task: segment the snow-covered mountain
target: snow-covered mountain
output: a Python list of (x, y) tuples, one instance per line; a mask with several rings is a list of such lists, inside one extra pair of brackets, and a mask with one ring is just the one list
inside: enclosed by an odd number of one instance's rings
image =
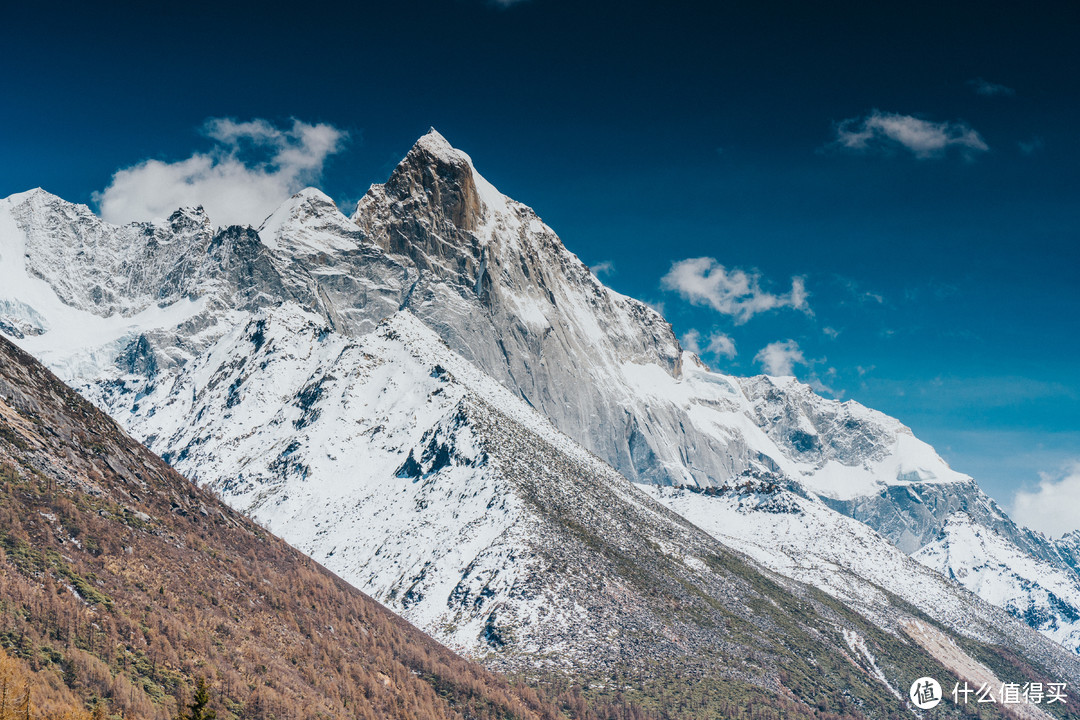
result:
[(950, 516), (940, 536), (919, 550), (914, 556), (921, 563), (955, 579), (964, 586), (1070, 648), (1080, 648), (1080, 593), (1074, 575), (1056, 564), (1032, 557), (1003, 534), (992, 528), (974, 521), (969, 513), (957, 512)]
[[(914, 553), (949, 530), (949, 518), (959, 512), (1004, 537), (1017, 549), (1013, 556), (1029, 556), (1057, 569), (1080, 591), (1080, 575), (1043, 536), (1016, 527), (971, 478), (951, 470), (938, 454), (898, 421), (855, 403), (826, 400), (792, 378), (732, 378), (708, 372), (693, 355), (680, 352), (669, 325), (648, 307), (603, 287), (530, 209), (500, 194), (475, 170), (470, 159), (433, 132), (421, 139), (383, 186), (374, 186), (360, 203), (353, 218), (388, 254), (409, 258), (421, 271), (408, 306), (454, 348), (542, 411), (560, 428), (633, 480), (662, 486), (733, 487), (749, 473), (774, 472), (782, 483), (872, 527), (907, 553)], [(1080, 630), (1075, 601), (1045, 607), (1035, 596), (1030, 599), (1070, 632), (1054, 634), (1072, 649), (1080, 650), (1072, 631)], [(1039, 578), (1018, 566), (1009, 578), (1018, 598)]]
[[(534, 614), (559, 603), (520, 591), (539, 571), (521, 558), (537, 553), (535, 537), (566, 530), (529, 511), (528, 495), (490, 467), (514, 465), (529, 449), (497, 435), (512, 422), (475, 420), (493, 408), (519, 418), (529, 409), (528, 431), (593, 464), (572, 491), (600, 503), (655, 506), (622, 483), (619, 473), (717, 539), (784, 575), (816, 585), (888, 627), (899, 627), (890, 592), (965, 635), (1056, 656), (958, 588), (952, 578), (1076, 650), (1078, 570), (1065, 548), (1013, 525), (969, 477), (955, 472), (899, 422), (855, 403), (826, 400), (791, 378), (735, 378), (709, 372), (696, 357), (681, 350), (670, 327), (655, 310), (605, 288), (530, 209), (502, 195), (476, 172), (470, 159), (433, 131), (419, 140), (385, 184), (373, 187), (348, 219), (319, 191), (307, 190), (290, 199), (259, 228), (212, 228), (200, 210), (181, 210), (165, 221), (115, 227), (86, 210), (37, 190), (0, 200), (0, 328), (111, 413), (135, 436), (306, 551), (451, 643), (481, 651), (489, 636), (487, 618), (455, 610), (444, 602), (469, 577), (461, 593), (500, 593), (526, 646), (542, 624)], [(973, 535), (958, 532), (967, 525), (996, 534), (1013, 548), (1008, 563), (988, 563)], [(1051, 594), (1040, 585), (1048, 568), (1055, 573)], [(930, 573), (896, 549), (912, 554), (941, 574)], [(455, 581), (451, 569), (473, 567)]]

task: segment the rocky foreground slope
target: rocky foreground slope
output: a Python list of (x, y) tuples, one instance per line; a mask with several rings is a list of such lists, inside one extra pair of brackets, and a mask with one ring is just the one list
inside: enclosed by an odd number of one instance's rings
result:
[[(179, 705), (190, 702), (195, 678), (207, 678), (218, 718), (554, 718), (562, 715), (555, 705), (457, 656), (171, 469), (31, 358), (0, 337), (0, 649), (20, 660), (32, 677), (32, 716), (54, 717), (58, 701), (78, 697), (92, 708), (103, 704), (109, 716), (172, 719)], [(7, 714), (23, 691), (22, 683), (3, 697)]]

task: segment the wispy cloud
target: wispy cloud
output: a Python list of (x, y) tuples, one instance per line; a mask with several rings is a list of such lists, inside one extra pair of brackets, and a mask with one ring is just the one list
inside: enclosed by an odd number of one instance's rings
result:
[(109, 186), (93, 196), (103, 218), (111, 222), (143, 221), (166, 217), (179, 207), (201, 205), (215, 224), (258, 224), (292, 194), (318, 180), (328, 157), (342, 149), (347, 133), (327, 124), (310, 124), (294, 119), (290, 127), (280, 128), (263, 119), (240, 122), (230, 119), (216, 118), (207, 121), (201, 132), (216, 143), (212, 149), (175, 162), (147, 160), (116, 172)]
[(809, 379), (808, 383), (813, 390), (819, 394), (826, 394), (838, 399), (842, 399), (845, 395), (846, 391), (842, 389), (838, 390), (828, 383), (835, 384), (839, 373), (835, 367), (829, 367), (824, 373), (824, 378), (815, 374)]
[(835, 275), (832, 279), (835, 284), (844, 291), (844, 296), (840, 301), (841, 304), (847, 304), (853, 301), (861, 304), (866, 303), (881, 305), (885, 305), (885, 299), (882, 294), (865, 289), (863, 285), (858, 281), (851, 278), (840, 275)]
[(724, 357), (728, 359), (734, 359), (738, 353), (733, 339), (729, 336), (722, 333), (715, 332), (710, 335), (708, 344), (705, 350), (710, 354), (719, 357)]
[(770, 343), (759, 351), (755, 356), (754, 361), (760, 364), (766, 374), (774, 376), (794, 376), (794, 365), (808, 365), (807, 361), (797, 342), (789, 339), (789, 340)]
[(736, 323), (744, 323), (758, 313), (781, 308), (791, 308), (810, 313), (804, 281), (800, 276), (793, 278), (790, 292), (778, 295), (763, 290), (761, 286), (762, 279), (760, 274), (737, 269), (729, 270), (712, 257), (698, 257), (675, 262), (669, 271), (661, 280), (662, 288), (676, 292), (691, 304), (710, 307), (718, 312), (733, 317)]
[(709, 355), (719, 358), (734, 359), (737, 354), (735, 343), (731, 337), (719, 331), (713, 331), (702, 345), (703, 337), (697, 329), (690, 329), (680, 339), (683, 348), (700, 356)]
[(1021, 524), (1055, 537), (1080, 528), (1080, 513), (1076, 512), (1080, 505), (1080, 461), (1074, 461), (1057, 474), (1041, 473), (1041, 481), (1034, 491), (1018, 490), (1013, 497), (1011, 514), (1014, 520)]
[(604, 260), (589, 267), (591, 271), (596, 277), (611, 276), (617, 274), (616, 268), (613, 262), (609, 260)]
[(1015, 96), (1015, 91), (1014, 89), (1001, 84), (990, 82), (980, 77), (968, 81), (968, 84), (976, 94), (984, 97), (1007, 96)]
[(700, 343), (701, 339), (701, 335), (699, 331), (695, 329), (690, 329), (679, 338), (681, 344), (684, 349), (697, 355), (701, 355), (702, 351)]
[(855, 152), (887, 152), (903, 149), (912, 153), (917, 159), (928, 159), (942, 157), (951, 148), (955, 148), (969, 159), (980, 153), (987, 152), (990, 148), (980, 134), (964, 122), (935, 122), (912, 116), (874, 110), (868, 116), (843, 120), (835, 125), (835, 139), (831, 146)]

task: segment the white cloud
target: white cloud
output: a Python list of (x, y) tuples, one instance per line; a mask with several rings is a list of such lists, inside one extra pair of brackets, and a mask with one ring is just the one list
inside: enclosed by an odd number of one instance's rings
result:
[(828, 395), (838, 399), (842, 399), (846, 393), (844, 390), (838, 390), (827, 384), (820, 378), (815, 376), (810, 379), (807, 384), (819, 395)]
[(788, 307), (810, 313), (804, 281), (801, 277), (793, 277), (791, 292), (781, 295), (772, 294), (761, 289), (761, 275), (736, 269), (729, 271), (712, 257), (699, 257), (674, 262), (669, 272), (660, 280), (665, 289), (675, 291), (691, 304), (708, 306), (719, 312), (733, 317), (738, 324), (744, 323), (756, 314), (774, 309)]
[(680, 338), (680, 342), (683, 348), (688, 351), (700, 356), (702, 352), (700, 344), (701, 338), (700, 332), (695, 329), (690, 329)]
[(723, 357), (729, 359), (736, 357), (737, 353), (734, 341), (730, 336), (718, 331), (711, 332), (706, 343), (702, 348), (702, 335), (697, 329), (690, 329), (679, 339), (683, 348), (699, 356), (707, 354), (717, 357)]
[[(851, 298), (860, 303), (867, 303), (871, 302), (881, 305), (885, 305), (885, 299), (883, 295), (872, 291), (863, 289), (862, 285), (857, 281), (852, 279), (840, 276), (835, 276), (835, 282), (847, 292)], [(846, 300), (841, 301), (846, 304)]]
[(116, 172), (109, 186), (93, 196), (104, 219), (116, 223), (151, 220), (168, 216), (179, 207), (203, 206), (211, 220), (218, 225), (243, 224), (258, 225), (287, 198), (307, 185), (318, 181), (327, 158), (340, 150), (347, 136), (345, 132), (326, 124), (309, 124), (295, 119), (290, 127), (281, 130), (266, 120), (258, 119), (246, 122), (218, 118), (209, 120), (202, 132), (216, 143), (213, 149), (176, 162), (147, 160)]
[(986, 97), (1003, 96), (1011, 96), (1015, 95), (1015, 90), (1004, 85), (990, 82), (982, 78), (977, 78), (967, 82), (971, 86), (976, 94)]
[(825, 379), (815, 374), (809, 379), (808, 383), (813, 390), (819, 394), (826, 394), (838, 399), (843, 399), (847, 391), (841, 389), (837, 390), (834, 386), (838, 378), (839, 374), (835, 367), (828, 367), (824, 373)]
[(794, 366), (808, 364), (797, 342), (793, 340), (773, 342), (761, 349), (755, 356), (754, 360), (761, 365), (766, 374), (774, 376), (794, 376)]
[(604, 260), (590, 267), (591, 272), (598, 277), (605, 276), (614, 276), (617, 272), (614, 263), (609, 260)]
[(967, 158), (973, 158), (976, 154), (988, 151), (989, 147), (979, 133), (964, 122), (934, 122), (908, 115), (882, 112), (875, 110), (870, 115), (860, 118), (850, 118), (837, 124), (834, 145), (852, 151), (890, 150), (898, 147), (906, 149), (919, 159), (941, 157), (950, 148), (956, 148)]
[(1041, 474), (1042, 479), (1035, 491), (1018, 490), (1013, 498), (1011, 515), (1016, 522), (1055, 537), (1080, 528), (1080, 461), (1074, 461), (1056, 476)]
[(728, 359), (735, 359), (737, 352), (733, 339), (729, 336), (722, 333), (716, 332), (710, 335), (709, 342), (706, 348), (707, 352), (718, 357), (724, 357)]

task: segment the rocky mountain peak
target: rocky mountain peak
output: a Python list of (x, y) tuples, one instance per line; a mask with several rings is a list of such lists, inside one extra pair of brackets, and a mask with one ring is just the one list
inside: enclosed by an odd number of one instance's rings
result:
[(355, 249), (363, 234), (358, 226), (341, 212), (330, 197), (318, 189), (310, 187), (302, 190), (288, 199), (264, 221), (258, 229), (259, 237), (263, 244), (272, 249), (295, 257), (321, 253), (332, 254)]
[(39, 187), (31, 190), (10, 195), (2, 202), (14, 211), (14, 215), (39, 224), (44, 221), (59, 222), (85, 222), (89, 220), (97, 220), (97, 216), (84, 204), (71, 203)]
[(17, 205), (27, 201), (35, 200), (40, 201), (47, 201), (54, 200), (63, 202), (60, 198), (52, 194), (40, 187), (36, 187), (29, 190), (13, 194), (3, 199), (8, 203), (12, 205)]
[[(192, 207), (185, 207), (179, 208), (170, 215), (166, 222), (169, 228), (174, 232), (207, 231), (213, 232), (214, 227), (202, 205)], [(153, 223), (147, 223), (148, 228)]]
[[(373, 186), (359, 204), (353, 220), (362, 221), (368, 206), (379, 200), (402, 203), (404, 212), (414, 214), (416, 220), (448, 235), (447, 240), (463, 240), (462, 233), (475, 233), (483, 223), (484, 207), (480, 189), (481, 185), (491, 187), (476, 173), (469, 155), (454, 148), (433, 128), (418, 140), (393, 172), (385, 184)], [(392, 252), (398, 248), (388, 247)]]
[(414, 145), (413, 150), (422, 149), (432, 155), (441, 157), (450, 162), (458, 162), (463, 161), (472, 166), (471, 158), (465, 153), (453, 147), (442, 134), (432, 126), (426, 134), (420, 137)]

